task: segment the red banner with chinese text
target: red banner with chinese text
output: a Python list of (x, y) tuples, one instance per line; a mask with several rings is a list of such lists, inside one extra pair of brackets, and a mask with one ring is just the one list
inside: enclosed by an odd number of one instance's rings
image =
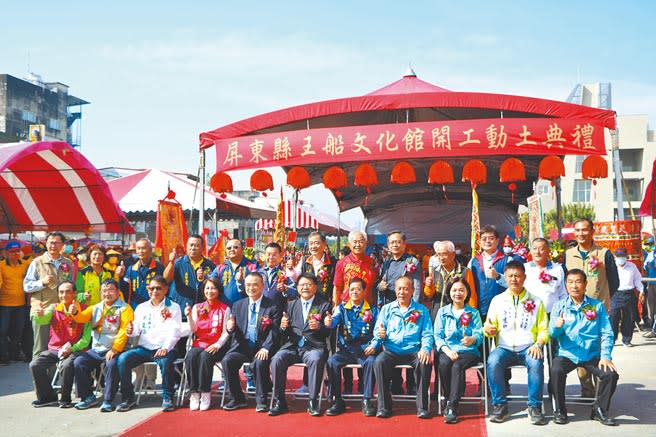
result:
[(605, 154), (604, 131), (603, 125), (599, 120), (589, 119), (523, 118), (502, 118), (498, 119), (486, 119), (351, 126), (293, 131), (240, 137), (216, 141), (217, 171), (279, 166), (378, 160), (394, 160), (418, 158), (499, 155), (523, 155), (572, 154), (595, 155)]

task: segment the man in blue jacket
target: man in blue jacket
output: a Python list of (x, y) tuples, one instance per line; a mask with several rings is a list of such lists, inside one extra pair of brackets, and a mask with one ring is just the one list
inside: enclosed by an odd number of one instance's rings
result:
[(609, 426), (617, 426), (616, 421), (608, 416), (611, 398), (616, 388), (618, 377), (611, 355), (614, 343), (612, 327), (604, 304), (600, 301), (586, 296), (587, 277), (581, 269), (570, 269), (566, 277), (566, 285), (569, 296), (556, 303), (553, 308), (549, 328), (550, 334), (559, 344), (557, 355), (553, 360), (550, 372), (550, 381), (556, 403), (554, 418), (555, 424), (567, 424), (568, 420), (565, 402), (565, 387), (567, 374), (578, 367), (583, 367), (590, 373), (597, 376), (599, 380), (597, 399), (592, 411), (591, 418)]

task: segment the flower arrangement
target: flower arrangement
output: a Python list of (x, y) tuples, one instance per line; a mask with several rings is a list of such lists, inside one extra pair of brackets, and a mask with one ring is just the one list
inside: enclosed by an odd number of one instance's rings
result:
[(421, 314), (418, 310), (413, 310), (407, 317), (405, 320), (407, 323), (411, 323), (416, 324)]
[(308, 315), (308, 320), (314, 320), (320, 323), (321, 323), (322, 319), (321, 314), (320, 315), (317, 308), (312, 308)]
[(207, 318), (209, 315), (209, 309), (208, 305), (201, 305), (198, 310), (199, 319), (200, 318)]
[(405, 265), (405, 272), (408, 274), (412, 274), (417, 271), (418, 262), (417, 258), (416, 258), (412, 256), (407, 258)]
[(324, 283), (325, 282), (328, 275), (327, 268), (324, 266), (322, 266), (319, 270), (317, 274), (317, 276), (320, 282)]
[(587, 305), (583, 307), (582, 306), (581, 311), (586, 319), (590, 321), (593, 321), (597, 319), (597, 313), (595, 307), (591, 305)]
[(545, 270), (542, 270), (539, 275), (539, 280), (543, 283), (548, 283), (555, 279), (552, 275), (548, 274)]
[(461, 314), (459, 320), (462, 329), (463, 338), (466, 334), (466, 330), (467, 328), (470, 324), (472, 320), (472, 313), (466, 311)]
[(371, 311), (372, 310), (364, 310), (362, 313), (362, 318), (363, 322), (368, 323), (372, 321), (373, 321), (373, 315)]
[(524, 301), (523, 306), (524, 311), (528, 313), (532, 313), (535, 310), (536, 306), (535, 302), (531, 299), (528, 299)]
[(70, 267), (67, 263), (63, 262), (62, 262), (60, 266), (60, 270), (65, 273), (71, 272), (70, 271)]

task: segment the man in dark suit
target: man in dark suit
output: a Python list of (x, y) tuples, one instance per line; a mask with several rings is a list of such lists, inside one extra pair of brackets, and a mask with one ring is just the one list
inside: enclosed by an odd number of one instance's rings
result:
[(222, 361), (222, 367), (226, 376), (226, 384), (231, 400), (222, 408), (229, 411), (247, 407), (246, 401), (239, 379), (239, 370), (245, 362), (250, 362), (255, 371), (256, 412), (268, 412), (267, 394), (271, 386), (270, 371), (269, 373), (270, 358), (275, 353), (279, 343), (279, 333), (280, 313), (278, 307), (274, 302), (263, 295), (264, 281), (260, 273), (250, 272), (245, 279), (245, 290), (247, 297), (239, 300), (233, 304), (231, 317), (227, 323), (227, 329), (230, 334), (230, 345), (228, 351)]
[(308, 413), (313, 416), (321, 416), (318, 404), (318, 398), (320, 386), (328, 353), (326, 339), (330, 334), (330, 329), (326, 328), (322, 319), (331, 312), (331, 305), (317, 293), (319, 283), (312, 273), (302, 273), (299, 277), (297, 283), (297, 289), (300, 295), (299, 299), (288, 303), (288, 314), (284, 312), (281, 319), (280, 327), (282, 347), (272, 358), (272, 368), (274, 389), (273, 394), (274, 404), (268, 415), (276, 416), (289, 411), (284, 397), (288, 367), (296, 363), (303, 362), (307, 365), (309, 378), (309, 398)]

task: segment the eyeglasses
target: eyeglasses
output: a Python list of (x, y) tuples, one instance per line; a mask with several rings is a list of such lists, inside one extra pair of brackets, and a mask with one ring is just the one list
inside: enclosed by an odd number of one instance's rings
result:
[(360, 239), (362, 240), (353, 240), (352, 243), (353, 245), (357, 245), (357, 244), (361, 245), (366, 243), (366, 240)]
[(160, 286), (152, 286), (147, 288), (151, 291), (160, 291), (164, 289), (164, 287)]

